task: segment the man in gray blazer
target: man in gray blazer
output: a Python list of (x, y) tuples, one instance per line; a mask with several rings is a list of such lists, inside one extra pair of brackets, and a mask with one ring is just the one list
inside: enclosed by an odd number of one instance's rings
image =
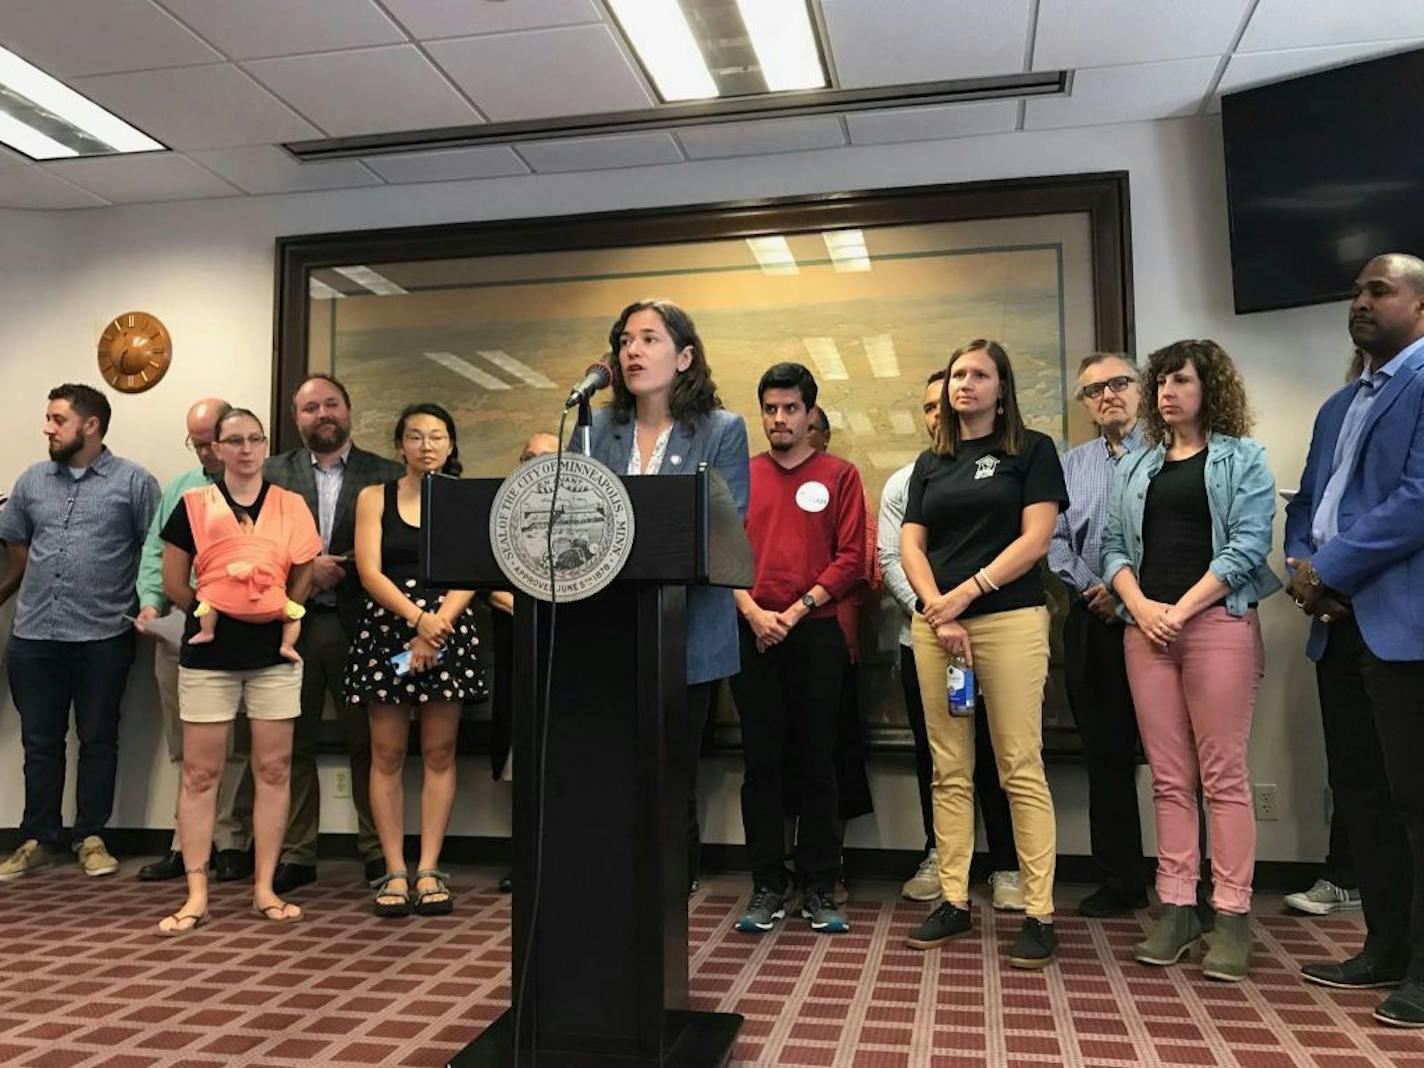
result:
[(345, 703), (342, 691), (350, 634), (355, 628), (363, 595), (353, 561), (356, 498), (363, 487), (399, 478), (403, 466), (357, 447), (350, 439), (351, 411), (349, 393), (334, 376), (312, 373), (299, 385), (293, 399), (294, 418), (304, 445), (268, 459), (263, 472), (268, 481), (302, 495), (315, 517), (325, 551), (315, 559), (312, 592), (297, 648), (303, 658), (301, 714), (295, 728), (291, 775), (291, 804), (287, 832), (273, 883), (279, 895), (315, 880), (319, 811), (316, 753), (327, 694), (331, 694), (350, 761), (351, 791), (358, 817), (358, 844), (368, 882), (383, 875), (385, 866), (370, 811), (369, 784), (371, 757), (367, 710)]

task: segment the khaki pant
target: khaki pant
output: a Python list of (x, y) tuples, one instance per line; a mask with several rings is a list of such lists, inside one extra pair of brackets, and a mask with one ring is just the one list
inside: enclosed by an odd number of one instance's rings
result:
[[(1047, 608), (1031, 607), (961, 620), (970, 637), (977, 687), (983, 696), (1001, 784), (1007, 793), (1028, 916), (1052, 916), (1056, 845), (1054, 813), (1042, 762), (1042, 706), (1049, 656)], [(946, 902), (967, 902), (969, 873), (974, 844), (974, 717), (949, 716), (946, 683), (947, 657), (924, 618), (916, 614), (912, 624), (912, 640), (933, 765), (932, 801), (942, 892)]]
[(344, 746), (350, 758), (352, 800), (358, 817), (358, 850), (363, 861), (383, 856), (371, 816), (370, 801), (371, 749), (368, 712), (364, 706), (353, 706), (345, 702), (344, 687), (348, 642), (336, 610), (308, 610), (296, 648), (303, 658), (300, 716), (295, 727), (291, 776), (291, 809), (280, 861), (315, 866), (320, 816), (316, 755), (322, 732), (322, 718), (328, 694), (335, 706)]
[[(249, 770), (249, 739), (245, 717), (240, 717), (228, 737), (228, 755), (218, 786), (216, 819), (213, 844), (215, 849), (246, 851), (251, 844), (252, 824), (253, 783)], [(154, 665), (169, 759), (181, 771), (183, 755), (178, 690), (178, 649), (164, 640), (154, 640)], [(172, 848), (176, 851), (181, 848), (176, 829), (176, 806), (175, 802), (175, 830)]]

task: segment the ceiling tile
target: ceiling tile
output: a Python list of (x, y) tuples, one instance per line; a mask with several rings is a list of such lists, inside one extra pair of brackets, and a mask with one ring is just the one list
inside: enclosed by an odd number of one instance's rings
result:
[(0, 0), (0, 43), (51, 74), (66, 78), (86, 75), (206, 63), (221, 61), (221, 57), (170, 15), (146, 0)]
[(320, 137), (322, 132), (304, 120), (234, 65), (219, 64), (188, 68), (109, 75), (76, 80), (74, 87), (172, 148), (180, 150), (271, 143)]
[(536, 172), (554, 172), (611, 169), (681, 162), (684, 157), (669, 134), (658, 132), (568, 139), (522, 144), (518, 150)]
[(767, 154), (843, 146), (845, 140), (839, 119), (831, 116), (738, 122), (679, 129), (678, 137), (691, 159)]
[(240, 191), (185, 157), (174, 153), (148, 154), (64, 160), (46, 164), (47, 170), (114, 203), (191, 199), (239, 195)]
[(230, 58), (238, 60), (404, 42), (406, 34), (371, 0), (326, 0), (299, 2), (280, 0), (159, 0), (168, 10)]
[(1043, 70), (1133, 64), (1227, 53), (1250, 5), (1248, 0), (1138, 0), (1128, 3), (1117, 0), (1040, 0), (1033, 56), (1034, 70)]
[(0, 146), (0, 166), (13, 166), (24, 165), (30, 162), (26, 157), (3, 146)]
[(264, 194), (347, 188), (381, 184), (380, 179), (356, 160), (348, 160), (301, 163), (276, 146), (247, 146), (189, 152), (189, 157), (249, 194)]
[(852, 144), (867, 145), (922, 140), (936, 140), (1012, 131), (1016, 128), (1018, 105), (1014, 100), (861, 112), (845, 116)]
[(501, 147), (477, 147), (364, 158), (364, 164), (390, 183), (412, 183), (478, 179), (528, 174), (528, 168), (510, 148)]
[(1219, 85), (1219, 90), (1208, 110), (1213, 113), (1220, 110), (1220, 96), (1224, 94), (1353, 63), (1419, 47), (1424, 40), (1380, 42), (1269, 52), (1259, 52), (1233, 55)]
[(1071, 96), (1027, 100), (1024, 129), (1040, 129), (1136, 121), (1196, 114), (1217, 69), (1220, 58), (1213, 56), (1157, 63), (1083, 69), (1075, 73)]
[(36, 165), (0, 168), (0, 208), (27, 209), (62, 209), (106, 206), (108, 202), (79, 188)]
[(434, 42), (427, 47), (431, 57), (447, 71), (492, 121), (540, 118), (647, 108), (654, 103), (607, 25), (591, 25)]
[(1373, 0), (1365, 7), (1339, 0), (1260, 0), (1236, 52), (1267, 51), (1407, 38), (1424, 37), (1424, 4), (1416, 0)]
[(893, 3), (858, 0), (821, 0), (831, 49), (841, 88), (851, 88), (1020, 73), (1024, 66), (1030, 0), (1000, 0), (988, 5), (979, 0), (897, 0)]
[(385, 0), (385, 7), (418, 39), (427, 39), (512, 31), (601, 21), (602, 16), (592, 0), (520, 0), (516, 3), (503, 0)]
[(391, 47), (261, 60), (243, 64), (244, 68), (284, 100), (333, 136), (343, 136), (475, 124), (483, 120), (415, 46), (407, 44)]

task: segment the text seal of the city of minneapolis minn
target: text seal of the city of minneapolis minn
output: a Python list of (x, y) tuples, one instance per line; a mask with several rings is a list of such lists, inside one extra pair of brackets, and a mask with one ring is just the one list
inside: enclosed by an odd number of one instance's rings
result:
[[(490, 509), (489, 534), (496, 561), (515, 588), (539, 600), (565, 602), (589, 598), (611, 584), (628, 560), (634, 537), (634, 517), (631, 499), (622, 481), (605, 465), (585, 455), (564, 453), (555, 501), (555, 476), (561, 460), (553, 453), (535, 457), (516, 468), (498, 488)], [(555, 586), (551, 592), (550, 535), (550, 508), (554, 509), (552, 538), (552, 568)]]

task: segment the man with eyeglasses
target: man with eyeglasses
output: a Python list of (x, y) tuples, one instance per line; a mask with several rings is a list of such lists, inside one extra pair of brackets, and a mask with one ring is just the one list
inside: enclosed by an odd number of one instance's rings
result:
[(291, 775), (291, 805), (287, 831), (273, 886), (279, 896), (315, 881), (319, 812), (316, 754), (327, 695), (331, 695), (350, 762), (351, 792), (358, 819), (357, 843), (368, 883), (381, 878), (386, 870), (369, 802), (371, 750), (367, 709), (347, 703), (343, 691), (349, 636), (355, 631), (364, 595), (353, 562), (356, 499), (364, 486), (392, 481), (405, 473), (402, 465), (357, 447), (351, 439), (351, 401), (345, 386), (330, 374), (312, 373), (298, 387), (293, 398), (293, 415), (303, 445), (267, 460), (262, 474), (269, 482), (303, 495), (316, 520), (324, 551), (314, 561), (312, 588), (297, 648), (303, 659), (301, 714), (295, 729)]
[(1084, 748), (1089, 784), (1090, 843), (1100, 882), (1099, 888), (1080, 903), (1079, 912), (1088, 917), (1112, 917), (1148, 904), (1136, 786), (1137, 724), (1125, 667), (1122, 623), (1116, 614), (1114, 597), (1100, 577), (1101, 544), (1110, 491), (1118, 462), (1143, 441), (1138, 419), (1140, 396), (1136, 367), (1120, 354), (1092, 353), (1081, 361), (1077, 394), (1099, 435), (1063, 456), (1063, 469), (1071, 504), (1059, 517), (1048, 553), (1049, 568), (1067, 585), (1071, 603), (1064, 627), (1065, 687)]
[[(212, 483), (222, 476), (223, 467), (213, 443), (217, 421), (230, 407), (224, 399), (206, 396), (192, 404), (186, 416), (185, 447), (196, 455), (199, 464), (174, 478), (164, 489), (141, 553), (137, 583), (139, 609), (134, 625), (135, 630), (154, 639), (154, 669), (169, 759), (181, 776), (182, 763), (182, 734), (178, 698), (178, 641), (183, 629), (179, 619), (159, 628), (154, 622), (173, 611), (162, 584), (163, 529), (186, 490)], [(252, 783), (249, 772), (245, 717), (239, 717), (237, 728), (230, 734), (228, 755), (218, 787), (212, 870), (217, 881), (233, 881), (251, 875)], [(140, 868), (138, 878), (143, 881), (159, 881), (180, 878), (185, 872), (175, 817), (175, 831), (169, 850), (159, 859)]]
[[(0, 583), (0, 605), (19, 592), (7, 659), (10, 689), (20, 717), (25, 797), (18, 849), (0, 864), (0, 881), (11, 880), (75, 854), (87, 876), (110, 875), (119, 869), (102, 836), (113, 808), (121, 701), (136, 648), (129, 620), (136, 609), (135, 580), (141, 547), (158, 502), (159, 488), (155, 478), (136, 463), (115, 456), (103, 442), (112, 416), (109, 401), (99, 390), (84, 384), (64, 384), (50, 391), (44, 421), (49, 458), (22, 472), (0, 517), (0, 541), (5, 543), (7, 565)], [(79, 744), (73, 829), (65, 833), (61, 809), (66, 771), (65, 749), (72, 705)]]

